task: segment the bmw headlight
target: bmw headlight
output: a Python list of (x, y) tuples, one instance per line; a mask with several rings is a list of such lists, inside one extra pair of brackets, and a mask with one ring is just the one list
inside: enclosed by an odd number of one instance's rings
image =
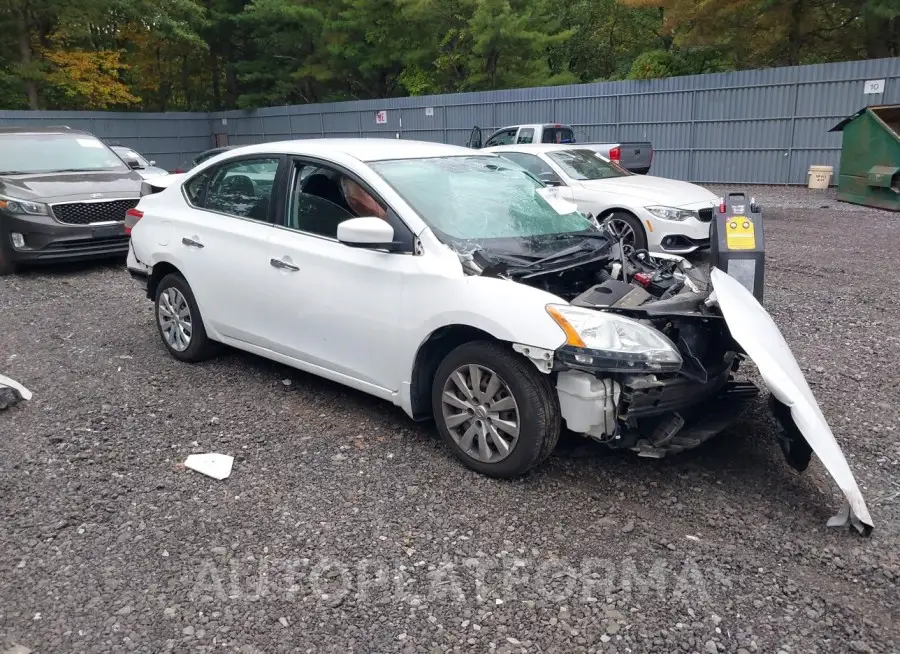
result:
[(46, 204), (23, 200), (0, 195), (0, 209), (12, 214), (37, 215), (49, 215), (48, 207)]
[(644, 208), (654, 216), (663, 220), (678, 221), (683, 221), (692, 218), (699, 219), (699, 215), (697, 211), (688, 210), (662, 206), (650, 206)]
[(576, 307), (569, 305), (549, 304), (546, 308), (547, 312), (562, 329), (566, 336), (566, 343), (559, 352), (560, 360), (569, 364), (593, 369), (623, 372), (674, 372), (681, 368), (683, 360), (676, 346), (661, 332), (632, 319), (615, 314)]

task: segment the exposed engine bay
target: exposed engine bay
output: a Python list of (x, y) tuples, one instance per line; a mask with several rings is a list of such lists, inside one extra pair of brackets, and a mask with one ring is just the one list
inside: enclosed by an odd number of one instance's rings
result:
[(694, 265), (679, 256), (631, 249), (602, 227), (576, 235), (562, 235), (555, 248), (529, 244), (528, 256), (493, 248), (457, 249), (466, 274), (498, 277), (544, 290), (567, 301), (571, 307), (618, 315), (662, 333), (677, 350), (681, 360), (675, 365), (654, 367), (613, 354), (621, 343), (613, 337), (605, 349), (565, 344), (552, 352), (533, 352), (520, 344), (514, 347), (555, 379), (561, 414), (568, 429), (615, 449), (629, 449), (641, 456), (659, 458), (696, 447), (733, 425), (758, 398), (759, 388), (752, 382), (734, 379), (743, 360), (753, 357), (770, 393), (769, 406), (777, 427), (776, 436), (789, 465), (799, 471), (807, 469), (814, 451), (844, 491), (849, 504), (829, 525), (851, 524), (864, 535), (871, 533), (872, 522), (848, 465), (781, 333), (755, 297), (729, 275), (703, 264)]

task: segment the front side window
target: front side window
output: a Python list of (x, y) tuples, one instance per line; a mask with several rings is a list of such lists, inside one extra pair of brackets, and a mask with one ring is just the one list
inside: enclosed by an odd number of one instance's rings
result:
[(491, 239), (524, 238), (573, 233), (592, 229), (592, 223), (576, 210), (568, 210), (563, 213), (553, 207), (543, 194), (547, 189), (518, 166), (510, 164), (500, 157), (473, 155), (375, 162), (369, 165), (389, 183), (442, 239), (456, 242)]
[(517, 139), (517, 144), (529, 144), (533, 142), (534, 130), (533, 128), (529, 128), (525, 129), (520, 129)]
[(98, 139), (88, 134), (66, 133), (0, 133), (0, 174), (30, 174), (60, 172), (78, 172), (109, 171), (126, 172), (130, 169), (110, 148)]
[(233, 216), (263, 221), (269, 221), (269, 209), (271, 202), (280, 159), (276, 157), (262, 157), (257, 159), (244, 159), (224, 163), (189, 180), (185, 185), (185, 192), (188, 198), (196, 207)]
[(601, 159), (596, 153), (590, 150), (559, 150), (548, 152), (547, 156), (560, 166), (569, 177), (576, 180), (590, 180), (607, 179), (628, 176), (629, 173), (618, 167)]
[(486, 144), (485, 147), (490, 147), (502, 145), (507, 145), (513, 143), (517, 131), (514, 127), (513, 129), (508, 129), (500, 132), (491, 137)]
[(297, 162), (293, 187), (290, 194), (287, 210), (286, 227), (311, 234), (337, 239), (337, 226), (342, 222), (355, 217), (376, 217), (388, 220), (388, 212), (384, 204), (358, 182), (342, 172), (322, 166)]

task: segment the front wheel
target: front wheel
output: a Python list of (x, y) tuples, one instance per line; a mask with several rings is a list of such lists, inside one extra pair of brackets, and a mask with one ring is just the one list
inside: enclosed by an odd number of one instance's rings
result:
[(11, 275), (17, 273), (17, 265), (12, 261), (8, 252), (5, 252), (2, 243), (0, 243), (0, 276)]
[(483, 341), (462, 344), (448, 354), (437, 370), (432, 387), (432, 408), (439, 432), (456, 457), (469, 467), (488, 476), (506, 478), (519, 476), (547, 458), (558, 441), (561, 421), (558, 402), (548, 376), (501, 344)]
[(630, 246), (635, 250), (647, 250), (647, 236), (641, 221), (635, 216), (629, 213), (622, 211), (616, 211), (605, 215), (601, 221), (608, 223), (612, 230), (625, 244)]

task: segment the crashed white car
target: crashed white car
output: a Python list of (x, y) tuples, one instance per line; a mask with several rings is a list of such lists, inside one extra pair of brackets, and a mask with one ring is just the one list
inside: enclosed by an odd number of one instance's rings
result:
[(268, 143), (234, 149), (204, 162), (185, 175), (159, 178), (125, 220), (132, 237), (127, 267), (155, 303), (155, 321), (164, 346), (179, 361), (197, 361), (213, 355), (222, 344), (246, 350), (391, 401), (416, 420), (434, 419), (447, 445), (465, 465), (497, 478), (521, 475), (549, 457), (563, 426), (606, 445), (656, 457), (692, 448), (725, 429), (757, 397), (757, 387), (733, 376), (746, 355), (754, 359), (772, 393), (772, 407), (783, 428), (780, 438), (791, 463), (802, 470), (815, 450), (850, 501), (843, 519), (868, 532), (872, 521), (846, 462), (786, 344), (769, 316), (743, 286), (717, 269), (707, 275), (677, 256), (653, 257), (627, 248), (521, 169), (498, 156), (454, 146), (397, 140), (353, 139)]
[(520, 144), (491, 147), (484, 150), (495, 153), (522, 166), (548, 185), (555, 187), (560, 197), (576, 204), (581, 212), (608, 223), (623, 240), (637, 249), (685, 255), (709, 245), (711, 220), (719, 198), (703, 187), (686, 182), (648, 175), (633, 174), (588, 148), (575, 145)]

